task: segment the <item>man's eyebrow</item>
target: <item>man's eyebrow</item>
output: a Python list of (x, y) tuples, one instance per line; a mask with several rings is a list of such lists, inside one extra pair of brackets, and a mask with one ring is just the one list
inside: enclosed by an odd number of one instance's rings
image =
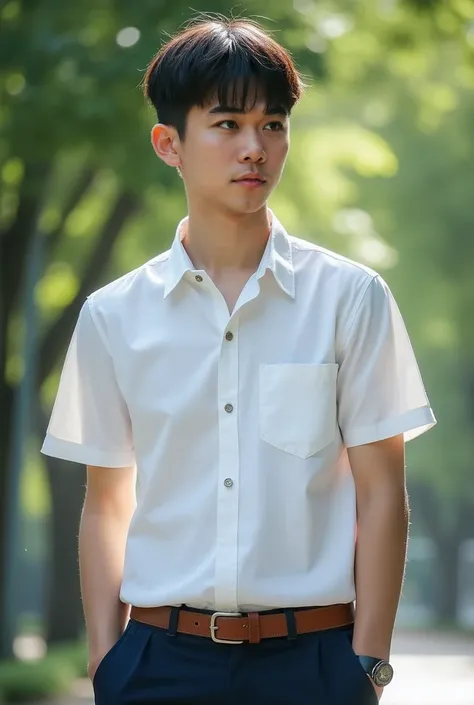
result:
[[(209, 114), (245, 114), (249, 111), (241, 107), (226, 105), (218, 105), (209, 110)], [(288, 110), (281, 106), (269, 106), (265, 111), (265, 115), (288, 115)]]

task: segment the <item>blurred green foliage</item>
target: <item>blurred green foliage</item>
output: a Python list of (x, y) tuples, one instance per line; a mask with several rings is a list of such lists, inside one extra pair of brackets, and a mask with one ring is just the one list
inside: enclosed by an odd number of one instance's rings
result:
[(35, 661), (21, 661), (15, 660), (0, 662), (0, 703), (38, 702), (47, 698), (64, 695), (68, 693), (74, 680), (79, 677), (87, 677), (87, 651), (84, 643), (63, 645), (60, 649), (52, 649), (45, 658)]

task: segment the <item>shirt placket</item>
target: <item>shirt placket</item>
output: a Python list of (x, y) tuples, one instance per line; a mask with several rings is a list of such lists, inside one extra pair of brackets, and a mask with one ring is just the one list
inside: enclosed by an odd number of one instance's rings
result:
[(219, 436), (218, 481), (217, 506), (217, 531), (215, 581), (215, 602), (219, 609), (234, 611), (238, 610), (238, 527), (239, 505), (239, 474), (238, 407), (238, 391), (239, 387), (238, 372), (238, 313), (228, 321), (223, 332), (222, 343), (218, 367), (218, 414)]

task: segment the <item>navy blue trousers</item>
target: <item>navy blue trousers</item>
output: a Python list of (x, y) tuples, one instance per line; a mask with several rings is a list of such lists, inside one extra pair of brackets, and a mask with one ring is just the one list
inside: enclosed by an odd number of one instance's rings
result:
[(178, 634), (170, 637), (165, 630), (131, 620), (125, 632), (99, 665), (93, 680), (96, 705), (344, 705), (375, 705), (379, 702), (375, 691), (352, 649), (352, 628), (340, 628), (299, 636), (293, 640), (285, 638), (266, 639), (257, 644), (218, 645), (208, 638)]

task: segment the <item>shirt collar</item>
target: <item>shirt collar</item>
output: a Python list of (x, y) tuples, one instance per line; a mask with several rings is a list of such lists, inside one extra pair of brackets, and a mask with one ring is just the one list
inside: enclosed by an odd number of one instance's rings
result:
[[(256, 273), (258, 280), (264, 275), (267, 269), (271, 271), (280, 288), (293, 298), (295, 297), (295, 282), (291, 243), (285, 229), (271, 211), (272, 229), (263, 255)], [(182, 243), (182, 239), (184, 231), (184, 225), (187, 221), (187, 216), (178, 225), (173, 243), (169, 254), (165, 276), (165, 282), (164, 299), (176, 288), (187, 271), (195, 272), (195, 268)]]

